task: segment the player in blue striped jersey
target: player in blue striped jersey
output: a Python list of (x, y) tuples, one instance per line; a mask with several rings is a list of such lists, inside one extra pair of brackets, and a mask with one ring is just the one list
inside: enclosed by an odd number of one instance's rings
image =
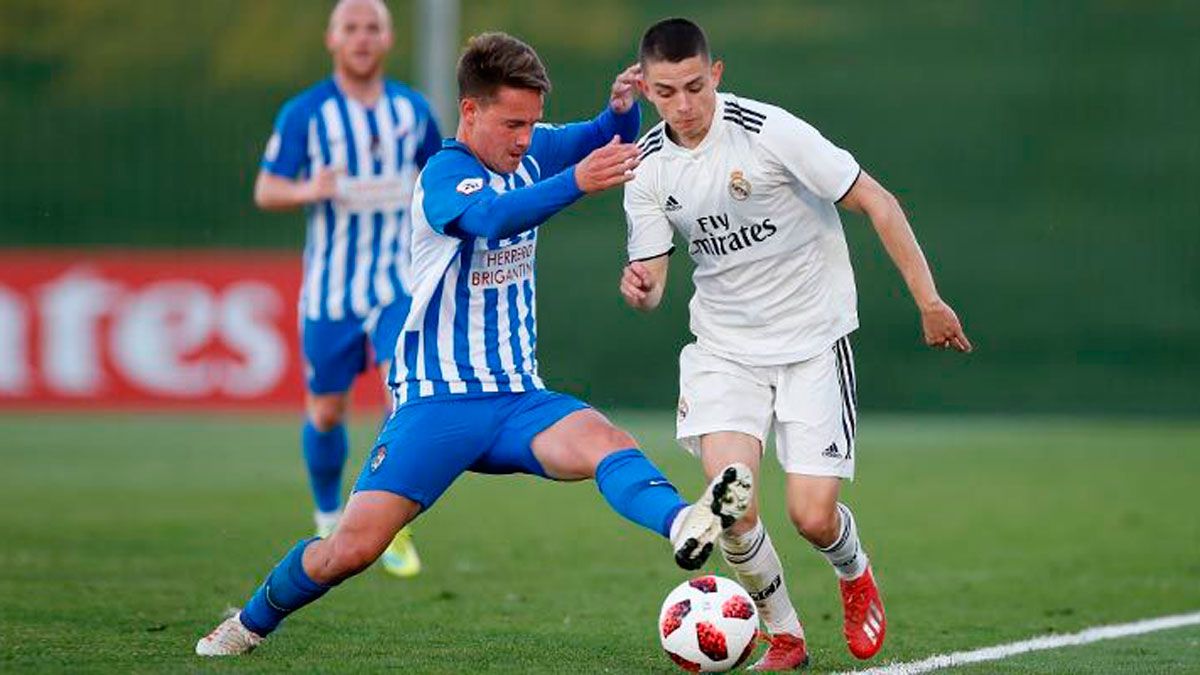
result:
[[(317, 534), (329, 535), (341, 514), (341, 482), (348, 446), (344, 423), (352, 381), (367, 368), (370, 351), (382, 378), (386, 378), (397, 336), (408, 312), (412, 283), (409, 263), (411, 230), (410, 205), (413, 184), (419, 171), (440, 146), (441, 136), (425, 98), (400, 83), (383, 77), (384, 58), (393, 41), (391, 18), (381, 0), (341, 0), (332, 12), (325, 42), (333, 58), (334, 74), (289, 101), (280, 112), (255, 185), (255, 202), (265, 210), (305, 209), (308, 227), (300, 305), (302, 343), (307, 386), (306, 419), (302, 432), (302, 446), (316, 506)], [(383, 557), (384, 568), (400, 577), (418, 573), (420, 562), (408, 531), (401, 532)]]
[[(637, 65), (616, 78), (608, 106), (593, 120), (557, 127), (538, 125), (550, 83), (535, 52), (523, 42), (498, 32), (472, 38), (458, 65), (460, 120), (456, 140), (448, 141), (422, 172), (413, 199), (413, 256), (418, 282), (402, 338), (398, 341), (391, 382), (399, 406), (383, 429), (362, 471), (343, 518), (330, 538), (301, 541), (284, 557), (239, 614), (222, 623), (195, 646), (200, 655), (234, 655), (250, 651), (290, 613), (318, 599), (334, 585), (368, 567), (397, 531), (432, 505), (462, 472), (524, 473), (562, 481), (593, 479), (612, 510), (671, 541), (676, 563), (691, 570), (703, 564), (721, 532), (743, 514), (751, 498), (752, 474), (745, 464), (732, 464), (713, 479), (699, 500), (690, 506), (639, 449), (631, 436), (576, 398), (546, 390), (537, 372), (534, 268), (537, 227), (580, 197), (624, 184), (632, 178), (638, 151), (633, 143), (640, 121), (636, 98)], [(581, 526), (578, 537), (591, 536)]]

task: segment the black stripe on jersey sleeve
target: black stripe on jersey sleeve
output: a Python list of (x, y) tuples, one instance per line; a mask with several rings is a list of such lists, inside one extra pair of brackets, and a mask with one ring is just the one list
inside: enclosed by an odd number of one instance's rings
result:
[(738, 122), (742, 124), (756, 128), (761, 128), (763, 121), (750, 118), (744, 116), (739, 112), (727, 110), (724, 114), (725, 119)]
[(727, 121), (729, 121), (744, 129), (753, 133), (761, 133), (761, 124), (757, 125), (742, 118), (727, 113), (722, 117)]
[(675, 250), (676, 247), (673, 245), (668, 249), (662, 253), (657, 254), (634, 259), (630, 260), (630, 262), (643, 262), (655, 259), (666, 256), (671, 256)]
[(860, 167), (854, 179), (844, 193), (833, 202), (836, 204), (838, 204), (848, 196), (849, 192), (853, 190), (854, 187), (857, 183), (863, 172), (864, 171)]
[(640, 161), (662, 149), (662, 144), (661, 139), (658, 143), (650, 145), (640, 153), (639, 157), (639, 161)]
[(656, 142), (661, 143), (663, 130), (661, 127), (649, 133), (638, 142), (638, 149), (644, 149), (648, 146)]
[(731, 101), (726, 104), (728, 108), (732, 108), (740, 113), (744, 113), (745, 116), (752, 120), (756, 119), (760, 122), (765, 120), (765, 114), (745, 107), (736, 102)]

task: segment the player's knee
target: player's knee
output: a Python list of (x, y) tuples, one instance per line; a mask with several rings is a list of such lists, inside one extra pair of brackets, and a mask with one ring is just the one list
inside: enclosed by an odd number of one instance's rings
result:
[(579, 459), (582, 465), (580, 469), (590, 476), (594, 476), (596, 469), (605, 458), (617, 452), (630, 449), (636, 449), (637, 445), (636, 440), (629, 434), (618, 427), (606, 425), (598, 428), (590, 434), (587, 442), (582, 444)]
[(829, 509), (809, 507), (789, 508), (789, 516), (797, 530), (805, 539), (819, 546), (828, 545), (837, 536), (839, 523), (836, 508)]
[(603, 456), (619, 451), (637, 447), (637, 441), (626, 431), (616, 426), (608, 425), (601, 436), (600, 441), (604, 449)]
[(319, 400), (311, 403), (308, 411), (310, 422), (320, 433), (325, 433), (335, 428), (343, 422), (345, 415), (344, 407), (333, 401)]

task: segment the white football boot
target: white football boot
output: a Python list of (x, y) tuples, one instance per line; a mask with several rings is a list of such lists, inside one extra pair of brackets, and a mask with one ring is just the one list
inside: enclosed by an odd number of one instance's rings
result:
[(671, 540), (676, 562), (681, 568), (688, 570), (698, 569), (705, 563), (722, 531), (735, 523), (749, 509), (753, 485), (753, 475), (749, 467), (741, 463), (735, 463), (727, 466), (712, 480), (698, 500), (680, 512), (671, 526)]
[(215, 628), (209, 634), (198, 641), (195, 648), (196, 654), (202, 656), (229, 656), (246, 654), (263, 642), (264, 638), (252, 632), (241, 623), (240, 612), (226, 619)]

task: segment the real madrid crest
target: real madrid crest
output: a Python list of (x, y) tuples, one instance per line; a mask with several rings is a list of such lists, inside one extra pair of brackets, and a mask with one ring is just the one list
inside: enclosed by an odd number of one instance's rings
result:
[(731, 173), (729, 185), (729, 191), (732, 198), (738, 201), (743, 201), (751, 195), (752, 189), (751, 183), (745, 178), (743, 172), (739, 170), (735, 170)]
[(687, 415), (689, 411), (689, 407), (687, 402), (685, 398), (681, 396), (679, 399), (677, 411), (679, 420), (683, 420)]

